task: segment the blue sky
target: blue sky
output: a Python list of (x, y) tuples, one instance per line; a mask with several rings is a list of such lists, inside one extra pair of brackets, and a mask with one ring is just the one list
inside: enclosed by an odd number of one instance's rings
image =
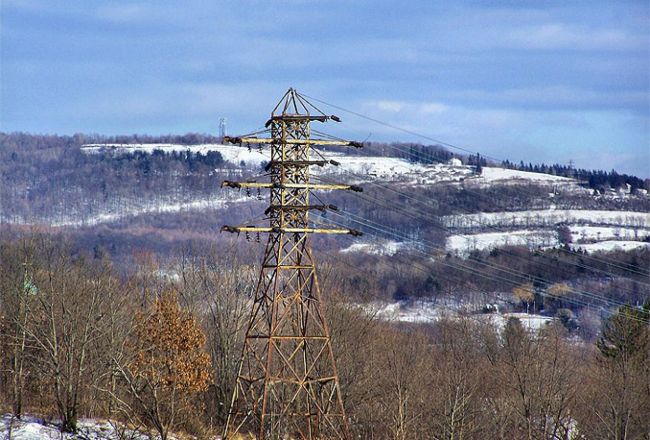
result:
[[(350, 0), (220, 1), (113, 1), (1, 0), (0, 130), (68, 134), (77, 132), (111, 134), (146, 133), (153, 134), (195, 132), (217, 133), (219, 117), (227, 117), (230, 134), (252, 131), (262, 125), (273, 105), (290, 85), (303, 93), (489, 156), (536, 162), (573, 162), (580, 167), (612, 169), (650, 178), (650, 7), (648, 1), (414, 1), (406, 2)], [(412, 137), (331, 109), (323, 109), (342, 116), (345, 124), (330, 130), (354, 139), (419, 141)]]

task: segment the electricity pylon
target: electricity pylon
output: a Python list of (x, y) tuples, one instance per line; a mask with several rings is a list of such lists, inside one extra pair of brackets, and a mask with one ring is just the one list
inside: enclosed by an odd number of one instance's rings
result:
[(362, 191), (358, 186), (349, 185), (310, 184), (310, 166), (323, 166), (334, 161), (312, 159), (312, 146), (345, 145), (360, 147), (360, 143), (330, 139), (315, 139), (311, 137), (311, 122), (341, 121), (335, 116), (327, 116), (294, 90), (289, 89), (274, 109), (266, 125), (271, 138), (247, 137), (225, 137), (226, 142), (251, 146), (270, 145), (269, 182), (223, 182), (222, 186), (250, 190), (270, 189), (270, 204), (265, 212), (270, 222), (268, 227), (246, 226), (223, 226), (222, 231), (251, 234), (265, 233), (269, 234), (250, 316), (224, 436), (225, 440), (237, 438), (237, 434), (254, 434), (259, 439), (349, 439), (348, 425), (342, 399), (328, 325), (321, 306), (320, 289), (308, 236), (313, 233), (362, 235), (359, 231), (310, 226), (309, 211), (335, 209), (334, 205), (310, 204), (310, 193), (316, 190), (345, 190)]

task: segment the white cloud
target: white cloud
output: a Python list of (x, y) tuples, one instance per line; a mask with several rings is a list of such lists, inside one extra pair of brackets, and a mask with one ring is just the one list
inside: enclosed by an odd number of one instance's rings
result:
[(405, 104), (404, 102), (394, 101), (389, 101), (384, 100), (376, 102), (376, 105), (379, 110), (389, 112), (394, 112), (392, 113), (400, 112), (404, 108)]
[(550, 22), (516, 28), (504, 34), (501, 38), (494, 40), (497, 45), (504, 45), (519, 48), (552, 50), (557, 49), (580, 50), (633, 50), (645, 48), (648, 42), (645, 36), (637, 35), (618, 29), (608, 29)]
[(612, 90), (600, 90), (560, 85), (547, 86), (526, 87), (497, 90), (467, 90), (455, 91), (448, 94), (452, 99), (463, 99), (478, 102), (489, 102), (495, 104), (515, 106), (526, 108), (540, 108), (540, 107), (557, 109), (570, 108), (595, 108), (599, 109), (614, 108), (625, 108), (632, 109), (647, 106), (648, 99), (646, 93), (641, 90), (624, 90), (620, 89)]
[(438, 102), (412, 102), (393, 100), (379, 100), (365, 103), (370, 108), (375, 108), (381, 112), (394, 113), (398, 113), (402, 112), (405, 114), (426, 115), (445, 112), (450, 108), (446, 105)]
[(439, 103), (431, 102), (433, 103), (424, 103), (419, 105), (421, 112), (426, 114), (433, 113), (440, 113), (445, 111), (449, 109), (450, 108), (446, 105)]
[(102, 5), (95, 10), (95, 15), (98, 19), (111, 22), (120, 23), (132, 23), (152, 19), (152, 11), (143, 4), (135, 3), (128, 3), (126, 4), (114, 4)]

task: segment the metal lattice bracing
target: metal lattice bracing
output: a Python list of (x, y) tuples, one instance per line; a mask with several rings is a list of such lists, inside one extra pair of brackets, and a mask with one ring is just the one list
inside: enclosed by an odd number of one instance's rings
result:
[(339, 120), (334, 116), (326, 116), (290, 88), (274, 110), (266, 126), (271, 134), (269, 138), (247, 137), (225, 139), (229, 142), (243, 144), (269, 144), (271, 151), (268, 182), (224, 182), (224, 186), (239, 188), (270, 188), (270, 204), (266, 211), (269, 221), (269, 227), (244, 226), (240, 227), (224, 226), (222, 230), (233, 232), (264, 232), (269, 234), (244, 343), (243, 351), (225, 433), (225, 439), (233, 439), (238, 434), (254, 434), (259, 439), (301, 438), (310, 439), (348, 439), (349, 433), (328, 326), (321, 306), (320, 289), (309, 240), (311, 233), (344, 234), (360, 235), (357, 231), (345, 229), (316, 228), (309, 224), (309, 211), (329, 209), (324, 205), (310, 205), (310, 193), (315, 190), (362, 190), (352, 185), (310, 184), (310, 165), (322, 166), (328, 161), (312, 159), (312, 145), (360, 145), (353, 142), (311, 138), (311, 123), (315, 121)]

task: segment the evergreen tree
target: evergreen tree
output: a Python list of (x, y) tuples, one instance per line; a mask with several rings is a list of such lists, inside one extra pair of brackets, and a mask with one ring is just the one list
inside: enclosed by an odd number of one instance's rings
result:
[(617, 314), (610, 318), (605, 324), (603, 328), (602, 335), (598, 341), (597, 346), (601, 353), (606, 358), (628, 360), (637, 356), (648, 357), (649, 337), (648, 321), (650, 318), (650, 300), (643, 307), (639, 309), (626, 305), (620, 308)]

